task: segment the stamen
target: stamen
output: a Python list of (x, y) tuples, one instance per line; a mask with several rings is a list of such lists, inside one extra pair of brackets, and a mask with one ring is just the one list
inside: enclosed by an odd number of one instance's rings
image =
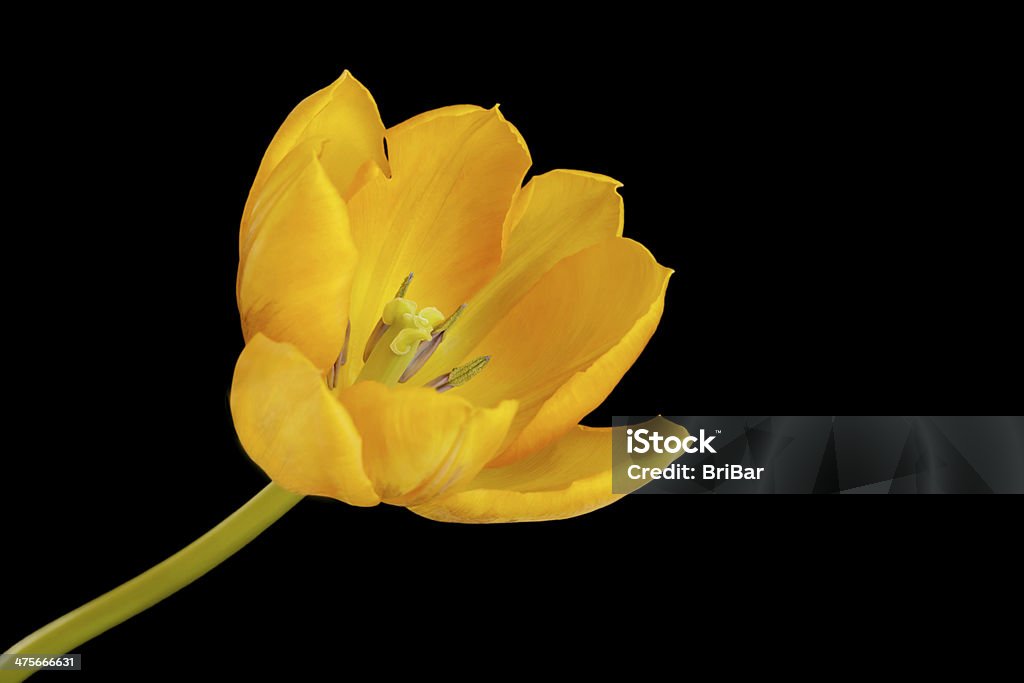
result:
[(377, 324), (371, 333), (364, 348), (363, 357), (364, 364), (367, 361), (374, 348), (383, 336), (389, 325), (385, 325), (382, 320), (378, 320)]
[(396, 293), (394, 298), (404, 298), (407, 291), (414, 276), (414, 272), (410, 272), (406, 277), (400, 286)]
[(403, 373), (399, 380), (400, 384), (406, 382), (416, 374), (433, 354), (444, 338), (444, 331), (440, 333), (434, 334), (428, 342), (420, 345), (412, 361)]
[(454, 386), (459, 386), (465, 384), (482, 371), (489, 362), (491, 358), (490, 356), (481, 356), (466, 364), (458, 367), (452, 370), (449, 375), (448, 383)]
[(455, 323), (467, 306), (467, 304), (463, 303), (446, 319), (438, 326), (433, 329), (435, 334), (443, 333)]
[(433, 389), (437, 389), (442, 386), (446, 385), (449, 377), (449, 373), (446, 373), (424, 384), (424, 388)]
[(335, 365), (338, 369), (347, 362), (347, 358), (351, 334), (351, 321), (349, 321), (346, 327), (346, 331), (343, 346)]
[(469, 381), (483, 370), (490, 360), (490, 356), (481, 356), (461, 366), (456, 367), (446, 374), (438, 377), (424, 385), (425, 388), (431, 388), (441, 393), (462, 385)]
[(347, 356), (349, 347), (351, 332), (351, 322), (349, 321), (346, 328), (346, 332), (344, 342), (340, 354), (327, 373), (327, 384), (330, 389), (334, 389), (336, 386), (341, 367), (347, 362)]

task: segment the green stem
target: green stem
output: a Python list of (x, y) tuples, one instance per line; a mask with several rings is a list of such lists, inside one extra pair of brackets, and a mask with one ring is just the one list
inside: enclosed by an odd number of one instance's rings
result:
[(19, 655), (57, 655), (64, 654), (102, 633), (150, 607), (194, 581), (235, 553), (265, 530), (301, 500), (302, 496), (285, 490), (271, 483), (244, 505), (211, 530), (183, 549), (135, 578), (46, 625), (12, 646), (0, 658), (0, 681), (20, 681), (32, 674), (32, 670), (2, 670), (9, 659)]

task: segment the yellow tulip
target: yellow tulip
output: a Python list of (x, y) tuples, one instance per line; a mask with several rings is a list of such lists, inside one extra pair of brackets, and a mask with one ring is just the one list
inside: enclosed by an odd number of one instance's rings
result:
[[(592, 173), (558, 170), (522, 182), (531, 161), (526, 143), (498, 109), (457, 106), (427, 112), (385, 131), (370, 92), (346, 71), (334, 84), (308, 98), (288, 117), (267, 150), (248, 199), (241, 226), (237, 298), (247, 344), (237, 364), (231, 394), (232, 415), (243, 447), (278, 485), (294, 493), (330, 496), (354, 505), (397, 504), (432, 519), (465, 522), (498, 522), (555, 519), (579, 515), (612, 502), (610, 430), (580, 427), (579, 420), (601, 403), (643, 349), (660, 320), (669, 272), (641, 244), (622, 237), (623, 215), (617, 181)], [(457, 368), (474, 377), (458, 383), (443, 381)], [(419, 354), (420, 366), (410, 379), (405, 370)], [(458, 319), (448, 326), (442, 321), (457, 311)]]
[(670, 271), (660, 266), (642, 245), (622, 237), (623, 216), (617, 181), (596, 174), (559, 170), (522, 182), (531, 160), (524, 140), (498, 110), (459, 105), (428, 112), (385, 131), (371, 94), (347, 72), (332, 85), (306, 99), (289, 116), (269, 146), (253, 184), (241, 223), (237, 296), (246, 345), (236, 365), (230, 406), (240, 441), (273, 482), (215, 528), (157, 566), (34, 632), (0, 654), (0, 681), (23, 681), (34, 669), (10, 670), (22, 654), (62, 654), (151, 606), (201, 576), (256, 537), (306, 495), (325, 495), (356, 505), (396, 504), (431, 519), (464, 522), (500, 522), (557, 519), (586, 513), (622, 497), (611, 492), (611, 430), (586, 428), (577, 422), (604, 399), (643, 349), (659, 322)]

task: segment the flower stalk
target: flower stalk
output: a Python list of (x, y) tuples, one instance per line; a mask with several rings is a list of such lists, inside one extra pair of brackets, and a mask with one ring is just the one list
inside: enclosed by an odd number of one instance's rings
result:
[[(0, 657), (4, 659), (27, 655), (58, 655), (67, 653), (82, 644), (154, 605), (202, 576), (249, 543), (299, 502), (303, 497), (271, 483), (259, 493), (214, 528), (180, 551), (131, 580), (46, 625), (7, 649)], [(0, 682), (20, 681), (32, 674), (32, 670), (0, 671)]]

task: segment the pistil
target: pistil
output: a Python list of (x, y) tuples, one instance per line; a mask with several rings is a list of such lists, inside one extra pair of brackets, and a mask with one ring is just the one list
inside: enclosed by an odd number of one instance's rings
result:
[[(389, 325), (382, 316), (371, 333), (364, 348), (363, 357), (363, 361), (366, 362)], [(410, 272), (403, 281), (396, 293), (394, 299), (404, 299), (415, 273)]]
[[(399, 288), (395, 297), (385, 304), (378, 325), (371, 334), (364, 351), (364, 366), (355, 381), (376, 381), (390, 386), (408, 381), (426, 364), (467, 307), (463, 303), (448, 318), (436, 307), (419, 308), (415, 302), (405, 297), (413, 276), (410, 272)], [(456, 368), (426, 385), (442, 392), (463, 384), (480, 372), (491, 358), (484, 356)], [(347, 358), (348, 332), (345, 345), (337, 361), (327, 372), (327, 385), (333, 389), (337, 384), (341, 367)]]

